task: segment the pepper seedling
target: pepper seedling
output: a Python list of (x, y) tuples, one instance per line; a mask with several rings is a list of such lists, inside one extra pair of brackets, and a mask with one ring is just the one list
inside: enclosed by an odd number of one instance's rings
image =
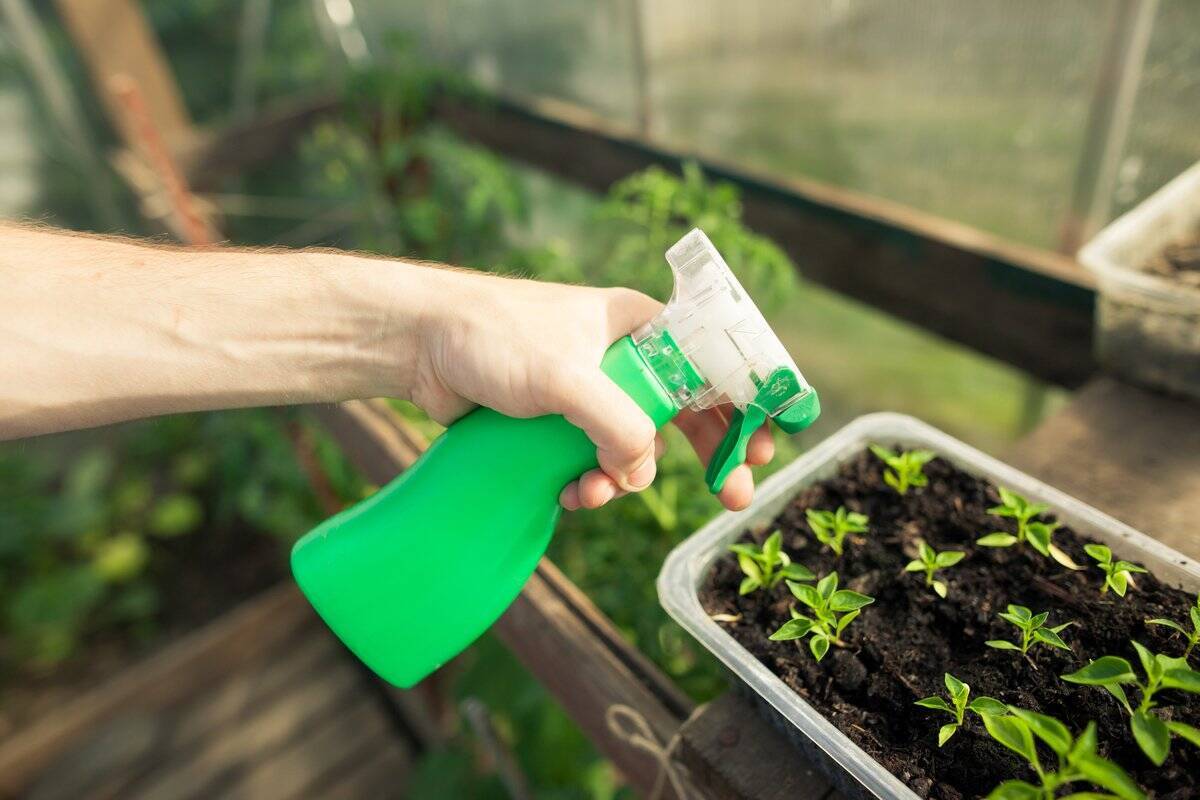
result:
[(840, 637), (848, 625), (859, 616), (861, 608), (874, 602), (874, 598), (849, 590), (838, 590), (838, 574), (832, 571), (814, 586), (788, 580), (787, 585), (794, 596), (812, 613), (810, 617), (797, 611), (795, 604), (791, 608), (792, 618), (768, 637), (776, 641), (797, 640), (809, 636), (809, 649), (818, 662), (824, 657), (831, 645), (846, 646)]
[(826, 510), (806, 509), (807, 522), (815, 537), (839, 556), (843, 554), (843, 542), (848, 533), (866, 533), (869, 519), (865, 514), (849, 511), (842, 505), (834, 513)]
[(1049, 523), (1034, 520), (1048, 510), (1049, 506), (1043, 503), (1033, 503), (1017, 493), (999, 486), (1001, 505), (989, 508), (987, 513), (996, 517), (1012, 518), (1016, 521), (1017, 531), (1016, 535), (997, 530), (980, 538), (975, 542), (980, 546), (1002, 548), (1027, 543), (1042, 555), (1050, 557), (1069, 569), (1078, 570), (1083, 568), (1052, 542), (1053, 533), (1062, 526), (1058, 521)]
[(1088, 555), (1096, 561), (1098, 567), (1105, 573), (1105, 580), (1101, 590), (1101, 594), (1107, 593), (1110, 588), (1119, 596), (1124, 597), (1128, 586), (1133, 584), (1130, 575), (1134, 573), (1147, 573), (1146, 569), (1131, 562), (1120, 560), (1114, 561), (1111, 549), (1105, 545), (1097, 544), (1087, 544), (1084, 548)]
[[(1200, 748), (1200, 729), (1181, 722), (1164, 720), (1153, 712), (1155, 694), (1165, 688), (1200, 694), (1200, 673), (1191, 669), (1184, 659), (1155, 654), (1136, 641), (1132, 641), (1146, 680), (1139, 681), (1127, 659), (1107, 654), (1075, 672), (1061, 676), (1063, 680), (1076, 684), (1100, 686), (1114, 696), (1130, 715), (1130, 726), (1133, 737), (1146, 756), (1157, 766), (1162, 766), (1169, 753), (1171, 736), (1175, 735)], [(1132, 684), (1141, 691), (1140, 704), (1135, 708), (1131, 705), (1124, 688), (1125, 684)]]
[(905, 495), (910, 488), (927, 486), (928, 480), (923, 471), (923, 466), (937, 456), (934, 452), (925, 450), (901, 451), (897, 453), (878, 445), (871, 444), (870, 451), (889, 467), (884, 471), (884, 481), (901, 495)]
[(970, 686), (948, 673), (944, 673), (944, 682), (949, 694), (950, 702), (939, 696), (932, 696), (916, 701), (915, 705), (948, 713), (954, 718), (954, 722), (941, 726), (938, 735), (938, 746), (942, 747), (957, 731), (963, 723), (965, 711), (969, 709), (982, 716), (989, 714), (1007, 714), (1007, 706), (992, 697), (982, 696), (969, 702)]
[(925, 572), (925, 584), (933, 589), (936, 594), (943, 599), (947, 596), (948, 588), (945, 582), (935, 579), (934, 575), (939, 570), (950, 567), (958, 563), (965, 557), (966, 553), (961, 551), (946, 551), (938, 552), (923, 540), (917, 540), (919, 558), (911, 561), (904, 568), (906, 572)]
[(1018, 651), (1027, 658), (1029, 649), (1035, 644), (1040, 643), (1068, 651), (1072, 650), (1060, 636), (1060, 632), (1074, 623), (1068, 622), (1052, 627), (1044, 626), (1048, 619), (1048, 612), (1033, 614), (1029, 608), (1014, 604), (1008, 604), (1006, 612), (1001, 612), (997, 615), (1016, 626), (1022, 633), (1020, 645), (1004, 640), (991, 640), (984, 642), (987, 646), (997, 649)]
[(1196, 604), (1188, 610), (1192, 627), (1190, 632), (1181, 624), (1168, 619), (1158, 618), (1147, 620), (1147, 624), (1151, 624), (1163, 626), (1173, 629), (1184, 636), (1186, 645), (1182, 658), (1186, 661), (1200, 641), (1200, 594), (1198, 594)]
[(793, 563), (788, 555), (782, 548), (782, 535), (780, 531), (775, 531), (765, 540), (761, 549), (750, 543), (738, 543), (729, 546), (729, 550), (736, 554), (739, 565), (745, 576), (739, 587), (739, 595), (746, 595), (760, 588), (772, 590), (783, 580), (805, 581), (814, 580), (816, 576), (801, 564)]
[[(987, 715), (982, 717), (987, 732), (994, 740), (1023, 758), (1035, 772), (1039, 785), (1020, 780), (1006, 780), (987, 795), (986, 800), (1054, 800), (1059, 789), (1074, 783), (1086, 783), (1109, 792), (1076, 792), (1067, 796), (1081, 800), (1102, 800), (1107, 797), (1122, 800), (1144, 800), (1145, 794), (1122, 768), (1097, 754), (1096, 722), (1090, 722), (1078, 737), (1074, 738), (1064, 724), (1053, 717), (1009, 706), (1010, 715)], [(1058, 767), (1051, 772), (1041, 764), (1034, 741), (1035, 737), (1049, 747), (1056, 757)]]

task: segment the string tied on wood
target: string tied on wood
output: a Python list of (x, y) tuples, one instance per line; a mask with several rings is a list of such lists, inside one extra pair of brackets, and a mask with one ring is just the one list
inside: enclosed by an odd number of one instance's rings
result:
[(608, 730), (617, 738), (647, 753), (657, 761), (658, 768), (653, 785), (646, 800), (659, 800), (668, 781), (679, 800), (685, 800), (698, 796), (689, 783), (686, 766), (673, 761), (672, 757), (681, 739), (680, 733), (682, 727), (673, 734), (664, 747), (642, 714), (628, 705), (617, 703), (606, 708), (605, 717)]

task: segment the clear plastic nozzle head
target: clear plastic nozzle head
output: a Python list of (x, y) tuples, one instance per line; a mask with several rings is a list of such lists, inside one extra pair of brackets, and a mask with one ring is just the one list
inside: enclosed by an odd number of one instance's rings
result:
[[(820, 412), (817, 396), (754, 303), (706, 235), (694, 228), (667, 252), (666, 257), (674, 273), (674, 293), (662, 312), (632, 335), (640, 353), (682, 408), (703, 409), (730, 402), (737, 410), (728, 437), (710, 465), (710, 489), (719, 490), (725, 475), (744, 460), (745, 440), (768, 417), (789, 433), (808, 427)], [(727, 445), (733, 449), (722, 457), (728, 461), (742, 455), (735, 463), (715, 464)]]

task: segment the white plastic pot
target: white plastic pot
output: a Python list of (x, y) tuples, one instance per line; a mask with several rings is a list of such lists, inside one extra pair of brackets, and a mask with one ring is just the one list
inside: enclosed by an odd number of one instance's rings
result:
[(771, 720), (808, 755), (816, 766), (823, 767), (836, 786), (847, 796), (918, 800), (917, 795), (866, 753), (783, 682), (704, 612), (697, 594), (717, 558), (748, 528), (769, 524), (802, 488), (836, 474), (841, 463), (855, 456), (870, 443), (898, 444), (906, 449), (931, 449), (960, 469), (1012, 489), (1034, 501), (1049, 504), (1054, 514), (1081, 535), (1106, 543), (1118, 557), (1142, 564), (1160, 580), (1191, 592), (1200, 591), (1200, 564), (1068, 495), (997, 460), (916, 419), (899, 414), (881, 413), (859, 417), (763, 483), (750, 509), (724, 513), (679, 544), (668, 557), (656, 582), (660, 601), (667, 613), (711, 652), (760, 699)]

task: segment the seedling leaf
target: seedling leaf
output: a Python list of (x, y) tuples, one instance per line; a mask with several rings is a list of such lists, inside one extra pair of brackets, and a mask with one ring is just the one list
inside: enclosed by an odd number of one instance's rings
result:
[(977, 545), (988, 547), (1007, 547), (1016, 544), (1018, 540), (1016, 536), (1003, 532), (994, 532), (975, 541)]
[(813, 626), (813, 621), (807, 618), (791, 619), (768, 637), (772, 640), (781, 641), (792, 640), (802, 638), (807, 635)]
[(1065, 680), (1072, 683), (1088, 685), (1105, 685), (1136, 682), (1136, 678), (1128, 661), (1123, 658), (1115, 656), (1103, 656), (1075, 672), (1060, 676)]
[(1008, 713), (1008, 708), (1005, 704), (994, 698), (986, 696), (980, 696), (969, 703), (968, 708), (972, 711), (980, 715), (1004, 715)]
[(1196, 747), (1200, 747), (1200, 729), (1181, 722), (1166, 722), (1167, 726), (1170, 732), (1183, 738)]
[(860, 593), (849, 590), (838, 590), (829, 599), (829, 609), (838, 612), (844, 612), (857, 610), (873, 602), (873, 598)]
[(788, 555), (782, 548), (782, 535), (780, 531), (774, 531), (764, 542), (761, 548), (746, 542), (731, 544), (728, 549), (735, 554), (740, 568), (745, 576), (739, 587), (739, 594), (745, 595), (761, 589), (772, 590), (783, 580), (810, 580), (814, 578), (811, 572), (802, 565), (793, 563)]
[(1044, 794), (1039, 788), (1021, 780), (1007, 780), (996, 787), (987, 796), (985, 800), (1042, 800)]
[(1160, 683), (1165, 688), (1170, 688), (1182, 690), (1187, 692), (1200, 694), (1200, 672), (1188, 669), (1177, 669), (1165, 670)]
[(940, 553), (923, 540), (917, 540), (916, 544), (918, 549), (919, 559), (909, 562), (905, 567), (905, 572), (924, 572), (926, 586), (930, 587), (940, 598), (946, 598), (948, 591), (948, 586), (944, 581), (935, 579), (934, 575), (939, 570), (950, 567), (960, 562), (966, 556), (965, 552), (959, 551), (944, 551)]
[(944, 711), (948, 713), (954, 714), (955, 712), (945, 700), (938, 696), (933, 696), (924, 698), (915, 702), (916, 705), (932, 709)]
[(960, 726), (954, 723), (949, 723), (940, 728), (938, 736), (938, 746), (941, 747), (951, 738)]
[(1170, 749), (1170, 731), (1165, 723), (1156, 716), (1146, 711), (1139, 710), (1134, 712), (1131, 721), (1131, 730), (1135, 740), (1146, 755), (1156, 766), (1161, 766), (1165, 761)]
[(1066, 756), (1072, 745), (1072, 737), (1067, 727), (1054, 718), (1027, 710), (1016, 708), (1010, 708), (1011, 713), (1018, 717), (1028, 726), (1032, 733), (1044, 742), (1056, 753), (1061, 756)]

